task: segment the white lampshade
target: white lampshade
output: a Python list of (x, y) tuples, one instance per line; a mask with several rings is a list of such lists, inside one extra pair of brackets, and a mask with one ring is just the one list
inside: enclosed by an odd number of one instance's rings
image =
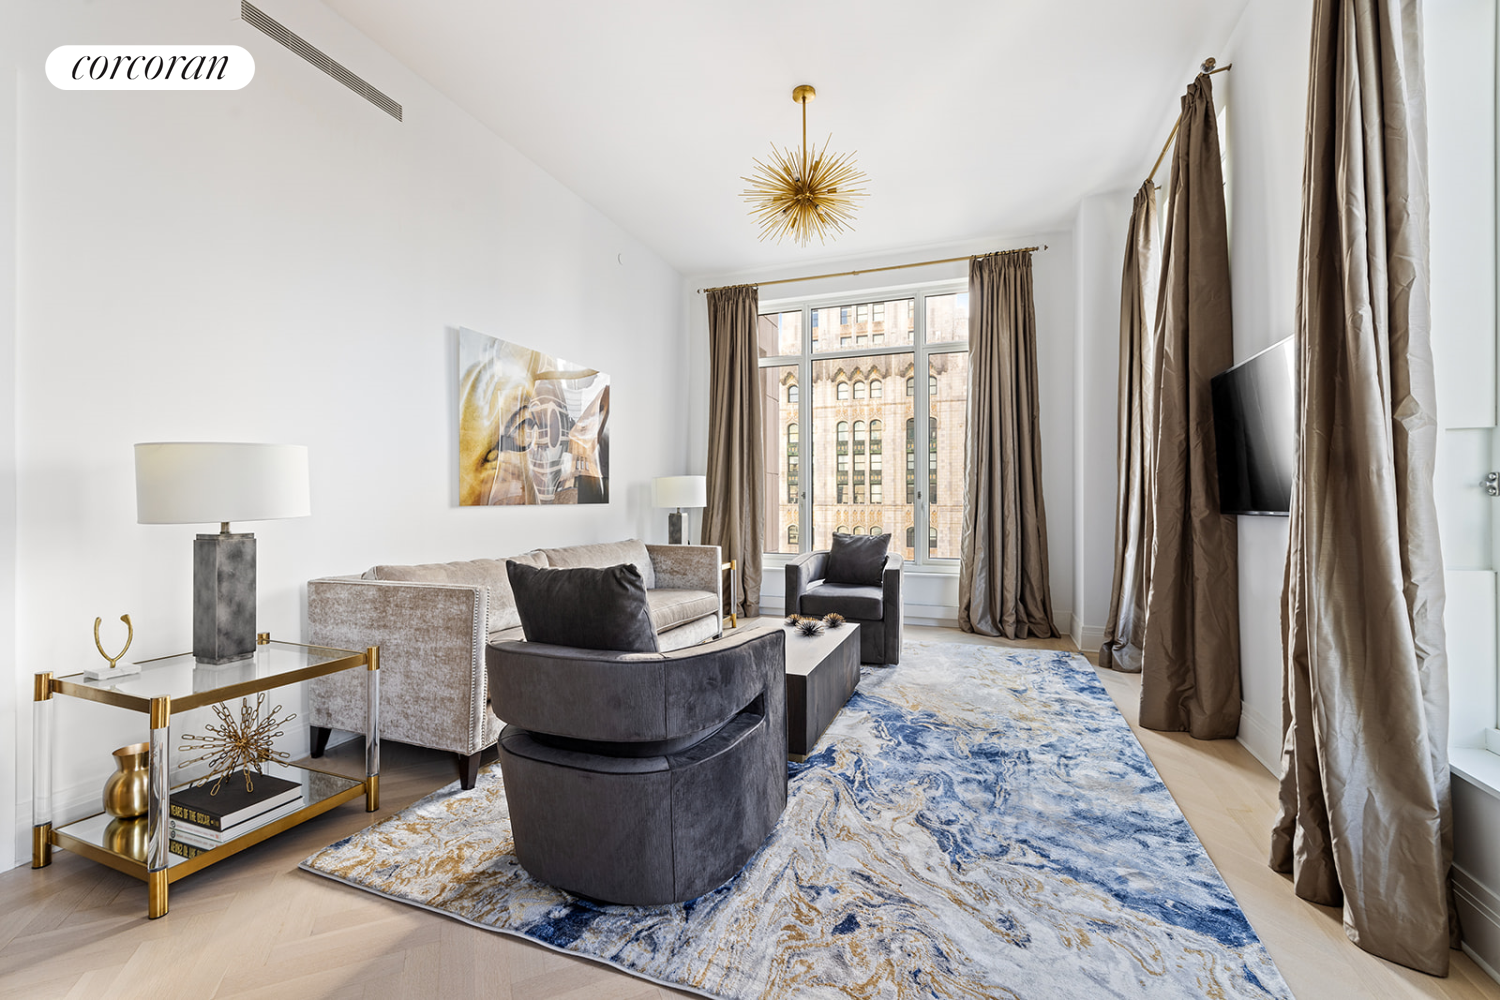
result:
[(654, 478), (654, 495), (656, 507), (684, 508), (701, 508), (706, 506), (706, 477), (702, 476), (676, 476)]
[(138, 524), (181, 524), (263, 520), (309, 516), (310, 510), (308, 448), (298, 445), (198, 442), (136, 443), (135, 460)]

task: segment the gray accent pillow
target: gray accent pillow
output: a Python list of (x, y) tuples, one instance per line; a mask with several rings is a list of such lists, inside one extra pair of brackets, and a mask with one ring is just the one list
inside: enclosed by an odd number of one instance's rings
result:
[(539, 568), (508, 560), (506, 568), (526, 641), (580, 648), (630, 652), (655, 652), (659, 650), (641, 575), (637, 568), (629, 563), (602, 568)]
[(834, 533), (826, 564), (824, 579), (830, 583), (879, 586), (882, 582), (882, 576), (891, 537), (885, 534), (866, 536)]

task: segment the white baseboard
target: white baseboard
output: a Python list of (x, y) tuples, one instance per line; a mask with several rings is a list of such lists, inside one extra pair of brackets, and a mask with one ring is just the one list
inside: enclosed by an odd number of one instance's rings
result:
[(1076, 614), (1068, 613), (1068, 634), (1080, 651), (1084, 653), (1097, 652), (1103, 642), (1105, 630), (1103, 626), (1088, 626), (1083, 623)]
[(1280, 748), (1282, 737), (1279, 725), (1275, 725), (1242, 701), (1237, 741), (1274, 776), (1280, 776)]
[(1455, 900), (1463, 933), (1463, 950), (1492, 978), (1500, 981), (1500, 921), (1500, 894), (1490, 887), (1486, 886), (1456, 863), (1451, 870)]

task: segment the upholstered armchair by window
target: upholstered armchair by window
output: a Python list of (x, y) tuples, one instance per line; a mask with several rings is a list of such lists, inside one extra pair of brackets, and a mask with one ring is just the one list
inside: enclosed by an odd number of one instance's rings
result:
[(818, 617), (834, 612), (861, 626), (861, 662), (894, 665), (900, 660), (903, 627), (902, 590), (904, 559), (898, 551), (887, 553), (879, 585), (830, 582), (826, 579), (830, 551), (812, 551), (799, 556), (785, 566), (786, 613)]

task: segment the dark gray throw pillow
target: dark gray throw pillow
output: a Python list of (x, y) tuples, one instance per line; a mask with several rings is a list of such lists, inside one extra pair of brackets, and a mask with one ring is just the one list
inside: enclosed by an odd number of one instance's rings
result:
[(624, 564), (602, 568), (539, 568), (508, 560), (506, 568), (526, 641), (581, 648), (629, 652), (658, 652), (641, 573), (634, 565)]
[(834, 533), (826, 565), (824, 578), (827, 582), (858, 585), (881, 585), (883, 571), (889, 546), (889, 535), (883, 534), (866, 536)]

